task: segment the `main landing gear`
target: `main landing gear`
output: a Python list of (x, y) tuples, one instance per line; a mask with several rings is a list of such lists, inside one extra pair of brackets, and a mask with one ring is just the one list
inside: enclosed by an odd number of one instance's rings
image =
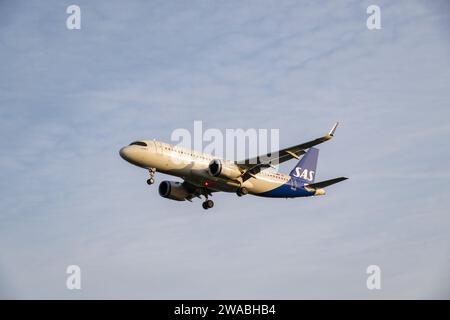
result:
[(208, 195), (211, 195), (206, 188), (203, 190), (203, 194), (205, 198), (205, 200), (202, 204), (203, 209), (205, 209), (205, 210), (213, 208), (214, 204), (214, 202), (212, 200), (208, 199)]
[(248, 189), (245, 187), (241, 187), (237, 189), (236, 194), (240, 197), (248, 194)]
[(203, 209), (207, 210), (208, 209), (213, 208), (214, 204), (215, 203), (211, 200), (205, 200), (202, 204)]
[(154, 168), (150, 168), (149, 171), (150, 178), (147, 180), (147, 184), (150, 185), (152, 185), (155, 181), (154, 177), (156, 172), (156, 169)]

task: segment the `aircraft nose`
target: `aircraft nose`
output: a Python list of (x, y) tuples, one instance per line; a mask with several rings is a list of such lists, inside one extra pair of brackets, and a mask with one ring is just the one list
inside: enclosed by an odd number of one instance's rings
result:
[(130, 151), (129, 153), (129, 148), (130, 147), (126, 146), (122, 148), (121, 148), (119, 152), (120, 156), (125, 160), (128, 160), (129, 159)]
[(132, 145), (130, 146), (126, 146), (120, 149), (119, 152), (120, 156), (126, 161), (132, 164), (139, 166), (141, 166), (142, 162), (142, 151), (137, 148), (135, 148), (137, 147)]

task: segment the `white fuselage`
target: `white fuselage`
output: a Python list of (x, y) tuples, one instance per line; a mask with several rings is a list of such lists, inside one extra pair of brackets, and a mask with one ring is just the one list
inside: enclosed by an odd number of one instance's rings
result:
[[(199, 187), (203, 187), (207, 186), (210, 190), (229, 192), (234, 192), (240, 187), (244, 187), (248, 189), (249, 193), (257, 195), (272, 190), (285, 184), (291, 180), (289, 175), (267, 170), (259, 172), (255, 178), (252, 177), (242, 182), (242, 177), (231, 179), (224, 177), (214, 177), (209, 173), (208, 168), (211, 161), (217, 158), (210, 155), (183, 148), (155, 140), (141, 140), (147, 145), (130, 145), (125, 147), (120, 150), (120, 155), (129, 162), (137, 166), (148, 169), (153, 168), (160, 172), (182, 178)], [(232, 166), (235, 163), (227, 160), (220, 160), (225, 164)], [(294, 189), (298, 186), (292, 186)]]

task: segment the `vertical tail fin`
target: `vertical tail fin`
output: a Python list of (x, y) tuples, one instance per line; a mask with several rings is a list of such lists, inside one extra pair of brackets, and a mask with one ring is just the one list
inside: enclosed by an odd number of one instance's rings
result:
[(293, 178), (299, 179), (304, 183), (313, 183), (315, 178), (316, 168), (318, 159), (319, 149), (315, 148), (310, 148), (303, 156), (297, 164), (292, 170), (289, 175)]

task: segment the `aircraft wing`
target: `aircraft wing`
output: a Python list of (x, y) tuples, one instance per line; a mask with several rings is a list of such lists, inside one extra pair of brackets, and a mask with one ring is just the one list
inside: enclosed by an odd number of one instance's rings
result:
[(186, 180), (182, 183), (183, 187), (191, 194), (186, 198), (186, 200), (191, 201), (192, 198), (197, 197), (199, 198), (206, 193), (209, 195), (211, 195), (214, 190), (209, 189), (201, 187), (199, 187), (190, 182)]
[(243, 172), (243, 176), (244, 181), (260, 172), (262, 169), (285, 162), (294, 158), (299, 159), (299, 156), (305, 153), (305, 150), (324, 142), (330, 140), (334, 135), (336, 129), (338, 125), (338, 122), (336, 122), (330, 131), (325, 135), (319, 138), (300, 144), (287, 148), (278, 151), (274, 153), (270, 153), (266, 155), (248, 159), (242, 161), (236, 162), (236, 165), (240, 167)]

